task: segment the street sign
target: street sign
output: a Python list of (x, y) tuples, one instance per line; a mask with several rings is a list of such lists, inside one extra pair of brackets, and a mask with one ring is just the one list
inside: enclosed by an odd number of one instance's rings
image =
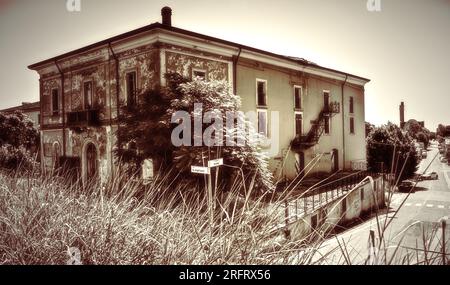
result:
[(223, 159), (224, 158), (219, 158), (221, 159), (217, 159), (208, 161), (208, 167), (215, 167), (220, 166), (224, 164)]
[(195, 166), (191, 166), (191, 171), (192, 173), (203, 174), (210, 174), (210, 168), (208, 167)]

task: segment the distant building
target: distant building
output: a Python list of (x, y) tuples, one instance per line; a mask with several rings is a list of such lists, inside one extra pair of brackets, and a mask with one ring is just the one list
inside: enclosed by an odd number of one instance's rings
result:
[(32, 103), (24, 102), (21, 105), (9, 108), (2, 110), (0, 110), (0, 113), (4, 113), (8, 114), (12, 113), (16, 111), (20, 111), (25, 114), (33, 121), (35, 126), (38, 127), (40, 126), (40, 101)]

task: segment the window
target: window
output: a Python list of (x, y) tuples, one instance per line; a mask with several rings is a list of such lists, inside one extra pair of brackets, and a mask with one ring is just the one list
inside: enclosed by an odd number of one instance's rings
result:
[(300, 113), (295, 113), (295, 135), (297, 136), (301, 136), (302, 134), (303, 119), (303, 115)]
[(325, 118), (324, 116), (324, 133), (326, 134), (330, 134), (330, 119), (327, 115)]
[(136, 91), (137, 87), (136, 76), (136, 72), (128, 72), (126, 76), (127, 97), (127, 106), (132, 106), (136, 104)]
[(324, 98), (324, 109), (327, 110), (329, 109), (330, 102), (329, 98), (330, 100), (330, 95), (329, 91), (325, 91), (323, 92)]
[(35, 122), (39, 125), (41, 121), (41, 115), (40, 114), (36, 115), (38, 116), (37, 122)]
[(87, 110), (91, 109), (93, 106), (93, 92), (92, 81), (86, 81), (88, 82), (84, 82), (83, 86), (84, 100), (84, 109)]
[(193, 69), (192, 72), (192, 77), (193, 79), (197, 77), (199, 77), (203, 80), (206, 80), (206, 71), (204, 70), (197, 69)]
[(257, 79), (257, 105), (260, 106), (267, 106), (267, 93), (266, 95), (267, 90), (267, 86), (266, 81)]
[(354, 119), (352, 116), (350, 119), (350, 133), (353, 134), (355, 133), (354, 123)]
[(59, 111), (59, 90), (57, 89), (52, 89), (52, 114), (54, 115), (58, 115)]
[(267, 110), (257, 110), (258, 124), (258, 133), (259, 133), (267, 137), (268, 136), (267, 127), (268, 122), (267, 121)]
[(349, 113), (354, 113), (354, 98), (352, 97), (350, 97), (349, 108)]
[(297, 110), (302, 109), (302, 89), (301, 87), (295, 86), (294, 89), (294, 108)]

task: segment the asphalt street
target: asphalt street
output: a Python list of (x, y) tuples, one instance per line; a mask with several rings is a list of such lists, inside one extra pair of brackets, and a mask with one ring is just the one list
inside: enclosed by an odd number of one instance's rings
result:
[[(343, 263), (363, 263), (372, 258), (370, 262), (381, 263), (416, 263), (425, 260), (432, 261), (441, 261), (443, 244), (442, 237), (447, 241), (445, 245), (446, 253), (450, 253), (450, 225), (446, 227), (443, 237), (442, 226), (442, 218), (450, 223), (450, 166), (440, 162), (437, 144), (430, 144), (427, 157), (421, 161), (418, 172), (422, 173), (428, 166), (427, 172), (438, 172), (438, 180), (419, 181), (413, 193), (397, 193), (393, 194), (390, 205), (385, 214), (381, 214), (378, 218), (374, 217), (325, 241), (319, 253), (327, 255), (327, 259), (330, 264)], [(369, 239), (370, 230), (374, 230), (376, 248), (381, 244), (381, 248), (387, 249), (387, 257), (382, 260), (377, 260), (373, 258), (378, 250), (372, 248), (372, 243)], [(384, 233), (384, 238), (380, 240), (379, 229), (388, 224)], [(344, 251), (347, 258), (342, 257)]]

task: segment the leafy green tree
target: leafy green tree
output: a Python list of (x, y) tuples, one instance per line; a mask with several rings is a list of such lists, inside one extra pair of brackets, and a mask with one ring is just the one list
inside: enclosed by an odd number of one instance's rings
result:
[(388, 124), (375, 128), (373, 132), (371, 132), (367, 139), (367, 154), (368, 168), (373, 171), (377, 172), (394, 173), (396, 177), (403, 179), (409, 178), (413, 176), (417, 170), (419, 162), (419, 160), (412, 137), (407, 132), (403, 132), (397, 125), (389, 122)]
[(27, 116), (20, 112), (17, 111), (11, 114), (4, 114), (0, 113), (0, 166), (7, 169), (16, 170), (20, 167), (20, 170), (30, 170), (34, 165), (34, 161), (33, 157), (38, 151), (39, 147), (39, 132), (34, 126), (32, 121)]
[(429, 144), (429, 140), (428, 136), (423, 133), (424, 132), (419, 132), (416, 136), (418, 142), (422, 142), (424, 145), (425, 149), (427, 149)]
[(28, 150), (37, 149), (39, 142), (39, 132), (34, 126), (33, 122), (25, 115), (21, 111), (17, 111), (11, 114), (4, 114), (0, 113), (0, 146), (7, 144), (12, 146), (16, 148), (20, 147), (24, 147)]
[(173, 74), (169, 74), (165, 76), (168, 81), (168, 88), (161, 88), (159, 85), (152, 89), (145, 90), (138, 95), (138, 100), (134, 105), (122, 107), (119, 117), (120, 124), (117, 133), (117, 140), (116, 147), (114, 151), (116, 156), (121, 162), (128, 166), (125, 170), (132, 174), (138, 173), (144, 160), (148, 159), (152, 159), (157, 169), (163, 171), (169, 167), (172, 159), (172, 155), (173, 147), (170, 140), (171, 129), (170, 122), (170, 116), (167, 112), (176, 93), (168, 90), (185, 81), (182, 77)]
[(375, 125), (372, 124), (368, 122), (365, 122), (365, 133), (367, 138), (371, 132), (375, 129)]
[[(152, 90), (148, 90), (139, 95), (138, 104), (129, 108), (125, 106), (122, 110), (121, 123), (118, 133), (118, 144), (115, 152), (118, 158), (130, 166), (128, 170), (136, 173), (144, 160), (150, 158), (157, 162), (157, 168), (161, 171), (169, 169), (175, 169), (177, 175), (183, 183), (198, 182), (203, 182), (203, 176), (193, 175), (190, 171), (190, 165), (205, 165), (208, 159), (223, 158), (227, 166), (221, 168), (219, 173), (220, 177), (229, 177), (221, 180), (227, 183), (234, 183), (233, 177), (244, 180), (245, 184), (263, 192), (273, 190), (272, 175), (268, 168), (268, 160), (261, 150), (257, 142), (253, 138), (258, 136), (248, 120), (244, 120), (245, 128), (248, 132), (241, 133), (238, 128), (226, 129), (226, 112), (237, 112), (241, 106), (240, 97), (232, 94), (231, 89), (226, 82), (197, 80), (191, 81), (176, 73), (167, 73), (166, 77), (167, 87), (158, 87)], [(172, 114), (179, 111), (183, 111), (190, 115), (187, 125), (193, 127), (194, 104), (202, 104), (202, 119), (207, 112), (211, 112), (217, 115), (209, 124), (202, 124), (202, 133), (214, 124), (217, 118), (221, 118), (223, 122), (222, 129), (214, 129), (212, 138), (219, 138), (214, 146), (194, 146), (195, 133), (193, 129), (191, 133), (184, 133), (192, 144), (174, 147), (171, 139), (172, 131), (184, 121), (172, 123)], [(243, 145), (227, 146), (224, 142), (228, 135), (238, 137), (245, 143)], [(217, 136), (221, 131), (224, 137)], [(232, 185), (223, 185), (228, 189)]]

